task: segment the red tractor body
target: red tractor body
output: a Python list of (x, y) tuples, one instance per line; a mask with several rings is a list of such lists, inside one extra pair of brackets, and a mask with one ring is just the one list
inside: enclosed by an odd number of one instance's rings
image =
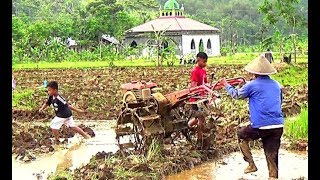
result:
[(151, 88), (157, 87), (157, 84), (153, 82), (147, 82), (141, 81), (143, 82), (131, 81), (133, 82), (123, 84), (121, 85), (121, 89), (125, 91), (138, 90), (144, 89), (147, 88), (153, 89)]

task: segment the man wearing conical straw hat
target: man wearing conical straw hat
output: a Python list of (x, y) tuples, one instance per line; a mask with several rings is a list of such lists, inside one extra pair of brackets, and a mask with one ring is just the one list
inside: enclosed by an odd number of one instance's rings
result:
[(273, 179), (278, 178), (278, 153), (280, 146), (280, 139), (283, 133), (284, 119), (281, 106), (282, 102), (282, 94), (281, 85), (276, 81), (270, 78), (269, 75), (276, 73), (276, 70), (264, 56), (261, 55), (246, 65), (244, 69), (255, 76), (255, 79), (247, 82), (244, 86), (239, 89), (237, 89), (226, 82), (225, 78), (221, 79), (220, 81), (226, 88), (227, 93), (233, 98), (238, 99), (244, 99), (249, 98), (250, 125), (241, 128), (238, 132), (239, 145), (245, 161), (249, 162), (249, 166), (243, 171), (246, 173), (254, 172), (258, 170), (253, 160), (249, 145), (249, 141), (261, 138), (267, 162), (269, 173), (269, 179)]

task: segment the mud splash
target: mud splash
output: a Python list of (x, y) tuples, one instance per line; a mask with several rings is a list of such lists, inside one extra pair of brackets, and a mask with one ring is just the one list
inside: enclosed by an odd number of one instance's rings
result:
[[(16, 121), (12, 121), (12, 153), (17, 156), (15, 158), (27, 162), (33, 160), (38, 156), (42, 154), (52, 153), (55, 149), (53, 146), (53, 135), (49, 126), (46, 122), (23, 122), (23, 123)], [(70, 138), (74, 137), (75, 132), (63, 125), (60, 130), (60, 137), (61, 137), (60, 141), (67, 144)], [(96, 136), (91, 128), (83, 124), (77, 126), (82, 129), (92, 137)]]
[[(247, 164), (244, 160), (240, 152), (235, 152), (230, 154), (226, 156), (222, 159), (217, 162), (212, 162), (203, 164), (192, 169), (193, 170), (184, 171), (178, 174), (173, 175), (166, 177), (166, 180), (177, 180), (175, 179), (192, 180), (196, 179), (199, 180), (235, 180), (242, 179), (251, 180), (268, 179), (268, 172), (267, 165), (263, 151), (264, 150), (254, 150), (252, 151), (254, 159), (259, 171), (252, 173), (248, 174), (244, 174), (243, 171), (246, 168)], [(279, 180), (298, 179), (308, 179), (308, 153), (305, 151), (289, 151), (281, 149), (279, 153)]]
[(116, 152), (118, 148), (115, 141), (115, 134), (112, 128), (114, 121), (80, 121), (76, 123), (81, 123), (87, 126), (92, 128), (96, 136), (88, 140), (84, 140), (81, 136), (77, 134), (73, 137), (68, 139), (68, 144), (60, 145), (55, 147), (55, 151), (42, 156), (37, 157), (37, 159), (28, 163), (17, 161), (13, 156), (12, 161), (12, 176), (13, 180), (30, 179), (36, 179), (36, 176), (46, 179), (50, 173), (53, 173), (60, 170), (64, 170), (69, 169), (71, 170), (83, 165), (89, 163), (90, 158), (100, 151), (112, 152)]

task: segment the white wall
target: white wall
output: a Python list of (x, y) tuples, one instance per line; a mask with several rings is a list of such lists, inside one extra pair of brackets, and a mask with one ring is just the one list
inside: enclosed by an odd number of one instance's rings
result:
[[(205, 52), (209, 55), (207, 56), (219, 56), (220, 54), (220, 42), (219, 35), (215, 34), (211, 34), (213, 35), (182, 35), (182, 39), (183, 55), (186, 55), (192, 53), (191, 48), (191, 43), (192, 39), (194, 39), (196, 51), (195, 54), (199, 52), (199, 47), (200, 39), (202, 39), (204, 47)], [(207, 51), (207, 45), (208, 39), (210, 39), (212, 52), (210, 54), (210, 51)]]

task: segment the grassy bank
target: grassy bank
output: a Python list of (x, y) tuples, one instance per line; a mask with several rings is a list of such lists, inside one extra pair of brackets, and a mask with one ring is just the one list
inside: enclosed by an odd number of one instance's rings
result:
[(36, 90), (30, 89), (25, 89), (23, 90), (20, 88), (13, 91), (12, 92), (12, 107), (19, 107), (17, 108), (22, 109), (31, 110), (35, 105), (33, 99), (33, 95), (35, 91)]
[[(13, 64), (12, 66), (13, 70), (18, 69), (49, 69), (53, 68), (57, 69), (66, 68), (91, 68), (108, 67), (110, 62), (106, 60), (104, 61), (84, 61), (80, 60), (76, 62), (71, 62), (66, 60), (61, 62), (43, 62), (33, 63), (35, 62)], [(259, 55), (258, 53), (236, 53), (238, 54), (228, 56), (212, 57), (208, 58), (208, 64), (246, 64)], [(155, 61), (142, 59), (136, 59), (134, 60), (116, 60), (113, 62), (115, 66), (120, 67), (127, 67), (148, 66), (154, 66), (156, 65)], [(297, 63), (304, 63), (308, 62), (308, 55), (301, 55), (297, 57)], [(280, 62), (280, 58), (275, 55), (275, 61), (276, 63)], [(174, 64), (174, 66), (181, 66), (177, 60)], [(167, 62), (164, 62), (163, 65), (167, 67)]]
[(291, 118), (287, 118), (285, 122), (284, 135), (290, 139), (295, 140), (308, 140), (308, 108), (302, 108), (300, 115), (296, 117)]
[(286, 85), (294, 86), (303, 85), (308, 85), (308, 69), (305, 67), (293, 65), (289, 65), (281, 71), (274, 75), (271, 76), (280, 83), (285, 86)]

